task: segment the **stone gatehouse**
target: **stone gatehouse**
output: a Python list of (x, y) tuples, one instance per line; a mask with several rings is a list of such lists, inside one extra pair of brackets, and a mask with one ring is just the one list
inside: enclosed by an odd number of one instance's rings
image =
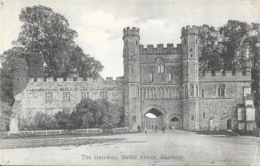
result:
[[(255, 118), (256, 112), (251, 93), (251, 68), (249, 67), (235, 73), (228, 71), (224, 73), (219, 71), (213, 72), (206, 71), (202, 73), (199, 71), (198, 52), (199, 39), (198, 38), (198, 28), (195, 26), (187, 26), (182, 29), (181, 38), (181, 43), (176, 46), (168, 43), (166, 47), (162, 44), (158, 44), (156, 48), (152, 45), (144, 46), (140, 44), (140, 40), (139, 29), (126, 27), (123, 31), (123, 38), (124, 46), (123, 50), (124, 66), (124, 77), (117, 77), (115, 81), (109, 77), (105, 80), (101, 78), (94, 79), (90, 78), (65, 79), (61, 78), (54, 79), (52, 78), (32, 80), (28, 83), (27, 88), (23, 91), (24, 96), (22, 100), (22, 115), (26, 117), (31, 116), (38, 111), (45, 112), (48, 114), (53, 114), (59, 111), (70, 112), (75, 108), (82, 98), (93, 98), (91, 99), (105, 98), (111, 102), (121, 104), (125, 109), (125, 123), (133, 130), (137, 130), (137, 126), (146, 127), (150, 130), (156, 126), (160, 129), (164, 126), (168, 129), (172, 128), (192, 131), (211, 130), (220, 130), (235, 129), (251, 131), (256, 127)], [(153, 114), (153, 118), (146, 115)]]

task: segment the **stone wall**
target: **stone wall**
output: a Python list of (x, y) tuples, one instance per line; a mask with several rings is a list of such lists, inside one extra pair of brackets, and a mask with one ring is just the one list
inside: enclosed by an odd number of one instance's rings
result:
[(22, 108), (23, 116), (27, 117), (32, 116), (38, 111), (53, 115), (58, 112), (65, 110), (71, 112), (75, 109), (77, 104), (84, 98), (98, 99), (105, 98), (112, 103), (116, 103), (123, 106), (123, 79), (118, 76), (117, 80), (112, 80), (111, 78), (107, 78), (107, 80), (103, 80), (102, 78), (94, 79), (87, 79), (85, 82), (81, 77), (77, 80), (70, 79), (68, 78), (65, 82), (62, 78), (58, 78), (56, 82), (50, 78), (46, 80), (38, 79), (35, 82), (33, 79), (28, 83), (26, 88), (24, 92), (24, 98), (22, 101)]
[[(241, 83), (237, 78), (237, 81), (230, 81), (226, 80), (226, 81), (221, 80), (213, 82), (211, 81), (202, 80), (200, 84), (200, 94), (199, 92), (200, 100), (200, 121), (199, 119), (200, 125), (200, 130), (210, 130), (210, 127), (212, 127), (212, 130), (227, 130), (227, 120), (231, 118), (231, 129), (238, 129), (237, 118), (237, 111), (238, 105), (245, 105), (244, 94), (244, 89), (251, 86), (250, 85), (251, 82), (248, 77), (244, 77), (240, 76)], [(225, 96), (218, 96), (217, 86), (224, 83), (225, 87)], [(210, 126), (210, 120), (212, 120), (213, 125)], [(204, 91), (204, 95), (203, 97), (202, 91)], [(232, 78), (236, 80), (236, 77)]]
[[(141, 55), (140, 60), (140, 64), (141, 71), (140, 69), (141, 79), (141, 84), (180, 84), (181, 82), (181, 72), (182, 74), (181, 67), (181, 55), (179, 54), (173, 54), (163, 55), (157, 54), (154, 54), (150, 55)], [(164, 64), (164, 72), (162, 73), (158, 73), (157, 70), (157, 66), (156, 62), (159, 58), (163, 60)], [(153, 75), (153, 81), (150, 81), (149, 74), (150, 73), (154, 74)], [(171, 75), (171, 80), (169, 80), (169, 72)]]

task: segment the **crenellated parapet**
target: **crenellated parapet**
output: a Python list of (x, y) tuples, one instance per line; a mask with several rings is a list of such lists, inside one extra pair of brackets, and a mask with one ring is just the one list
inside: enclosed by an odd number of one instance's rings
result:
[(124, 28), (123, 31), (123, 38), (126, 36), (139, 36), (139, 29), (135, 27), (129, 28), (131, 27), (126, 27), (128, 28)]
[(47, 78), (30, 78), (30, 79), (29, 83), (40, 82), (75, 82), (90, 81), (95, 81), (97, 82), (104, 81), (103, 78), (99, 77), (101, 78), (96, 78), (88, 77), (84, 79), (82, 78), (84, 77), (70, 78), (57, 78), (55, 79), (51, 77)]
[(73, 78), (57, 78), (55, 79), (51, 77), (47, 78), (43, 79), (45, 78), (30, 78), (29, 83), (45, 83), (47, 84), (53, 82), (123, 82), (123, 77), (116, 77), (115, 81), (113, 78), (114, 77), (106, 77), (106, 80), (104, 80), (104, 79), (100, 77), (96, 78), (89, 77), (85, 78), (81, 77)]
[(193, 25), (191, 28), (188, 24), (188, 26), (182, 28), (182, 36), (184, 36), (190, 34), (194, 34), (198, 35), (199, 33), (199, 28), (198, 27)]
[(159, 54), (179, 54), (181, 51), (181, 44), (177, 44), (177, 48), (176, 46), (175, 48), (173, 44), (167, 44), (167, 45), (165, 48), (163, 44), (157, 44), (157, 47), (152, 46), (154, 45), (149, 44), (145, 49), (143, 45), (138, 46), (140, 47), (139, 48), (140, 55), (144, 55)]
[(224, 73), (221, 71), (216, 71), (214, 72), (210, 71), (206, 71), (202, 73), (201, 71), (199, 74), (200, 78), (200, 82), (209, 81), (250, 81), (251, 79), (251, 68), (248, 68), (245, 72), (239, 71), (240, 72), (225, 71), (225, 73)]
[(123, 82), (123, 77), (116, 77), (116, 79), (113, 79), (113, 77), (106, 77), (106, 81), (109, 82)]

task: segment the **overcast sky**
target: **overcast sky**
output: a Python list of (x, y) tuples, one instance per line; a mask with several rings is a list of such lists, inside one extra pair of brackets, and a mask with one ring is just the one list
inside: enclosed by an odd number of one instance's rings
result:
[(104, 77), (113, 76), (111, 77), (123, 76), (123, 60), (122, 56), (123, 48), (122, 34), (123, 28), (135, 26), (140, 29), (141, 44), (155, 44), (153, 45), (172, 43), (176, 46), (180, 41), (181, 27), (188, 25), (201, 25), (206, 24), (217, 27), (224, 25), (228, 20), (232, 19), (249, 22), (260, 22), (260, 12), (252, 5), (250, 0), (230, 1), (225, 0), (219, 1), (200, 1), (196, 0), (188, 1), (179, 0), (165, 1), (160, 0), (156, 1), (115, 1), (111, 0), (103, 1), (77, 0), (0, 0), (6, 2), (0, 9), (0, 34), (1, 38), (0, 47), (0, 54), (12, 47), (11, 42), (17, 39), (22, 24), (18, 18), (21, 9), (28, 6), (41, 5), (51, 7), (54, 11), (63, 15), (68, 19), (71, 28), (78, 32), (78, 36), (75, 41), (84, 51), (84, 52), (93, 56), (103, 64), (104, 68), (101, 74)]

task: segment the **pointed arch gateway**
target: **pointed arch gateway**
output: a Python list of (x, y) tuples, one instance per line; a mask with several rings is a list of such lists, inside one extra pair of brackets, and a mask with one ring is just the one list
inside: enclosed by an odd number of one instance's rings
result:
[(158, 106), (153, 105), (144, 108), (141, 113), (142, 119), (141, 117), (142, 122), (141, 123), (143, 128), (145, 128), (145, 127), (149, 130), (153, 130), (157, 125), (158, 130), (161, 130), (163, 126), (166, 126), (166, 110)]
[(169, 129), (174, 130), (174, 129), (181, 130), (183, 127), (183, 122), (181, 116), (175, 114), (171, 114), (173, 115), (169, 116), (167, 120), (169, 121)]

